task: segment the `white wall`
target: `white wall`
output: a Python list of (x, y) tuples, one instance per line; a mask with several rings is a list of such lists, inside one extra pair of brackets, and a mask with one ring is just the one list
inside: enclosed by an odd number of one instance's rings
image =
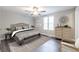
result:
[(59, 24), (59, 19), (63, 16), (67, 16), (69, 20), (66, 24), (73, 28), (75, 27), (74, 23), (75, 25), (75, 9), (69, 9), (71, 10), (62, 11), (55, 14), (54, 15), (55, 19), (55, 23), (54, 23), (56, 28), (57, 24)]
[(75, 12), (75, 39), (79, 39), (79, 33), (78, 35), (79, 31), (79, 7), (76, 7)]
[(79, 7), (76, 7), (75, 12), (75, 38), (76, 40), (75, 45), (78, 49), (79, 47)]
[(10, 26), (10, 24), (20, 23), (24, 22), (23, 23), (33, 24), (32, 25), (34, 24), (33, 19), (31, 16), (27, 16), (26, 14), (26, 16), (20, 13), (16, 13), (5, 9), (0, 8), (0, 28), (6, 28)]
[[(74, 31), (75, 24), (74, 26), (75, 22), (74, 24), (75, 19), (74, 21), (75, 17), (75, 9), (69, 9), (71, 10), (67, 10), (55, 13), (49, 15), (53, 15), (54, 17), (54, 26), (56, 27), (59, 22), (58, 21), (61, 16), (68, 16), (69, 20), (69, 22), (67, 24), (73, 28)], [(54, 33), (55, 35), (54, 31), (44, 31), (43, 28), (43, 19), (42, 21), (43, 17), (39, 16), (41, 17), (36, 17), (35, 20), (36, 25), (35, 26), (37, 27), (43, 32), (51, 36), (55, 36)]]

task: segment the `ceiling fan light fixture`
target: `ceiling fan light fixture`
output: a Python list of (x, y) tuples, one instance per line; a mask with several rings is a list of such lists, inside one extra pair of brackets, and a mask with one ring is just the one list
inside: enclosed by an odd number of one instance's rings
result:
[(31, 14), (36, 15), (40, 14), (36, 11), (35, 11)]
[(38, 11), (38, 8), (37, 7), (33, 7), (33, 11)]
[(41, 13), (46, 11), (43, 11), (43, 8), (35, 6), (31, 6), (33, 7), (30, 7), (30, 9), (25, 11), (30, 11), (31, 15), (32, 15), (36, 16), (41, 14)]

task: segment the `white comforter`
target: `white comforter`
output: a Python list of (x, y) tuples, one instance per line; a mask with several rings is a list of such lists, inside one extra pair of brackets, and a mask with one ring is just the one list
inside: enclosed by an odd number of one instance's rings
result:
[(21, 32), (15, 33), (15, 37), (16, 36), (20, 39), (18, 40), (23, 40), (23, 39), (33, 35), (39, 34), (40, 32), (36, 30), (28, 30), (30, 31), (25, 30), (27, 31), (23, 31)]

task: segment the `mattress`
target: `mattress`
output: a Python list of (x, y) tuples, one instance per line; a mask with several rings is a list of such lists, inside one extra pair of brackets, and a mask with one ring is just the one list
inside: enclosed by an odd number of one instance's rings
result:
[(29, 31), (24, 31), (16, 33), (16, 35), (14, 36), (18, 37), (19, 40), (23, 40), (25, 38), (35, 35), (39, 34), (40, 32), (36, 30), (27, 30)]

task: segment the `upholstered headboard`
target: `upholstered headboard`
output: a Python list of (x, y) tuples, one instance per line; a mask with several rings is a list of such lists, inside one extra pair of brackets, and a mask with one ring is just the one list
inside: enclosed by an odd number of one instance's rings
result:
[(13, 31), (20, 29), (25, 29), (29, 28), (29, 24), (23, 23), (19, 23), (15, 24), (11, 24), (10, 26), (12, 32)]

